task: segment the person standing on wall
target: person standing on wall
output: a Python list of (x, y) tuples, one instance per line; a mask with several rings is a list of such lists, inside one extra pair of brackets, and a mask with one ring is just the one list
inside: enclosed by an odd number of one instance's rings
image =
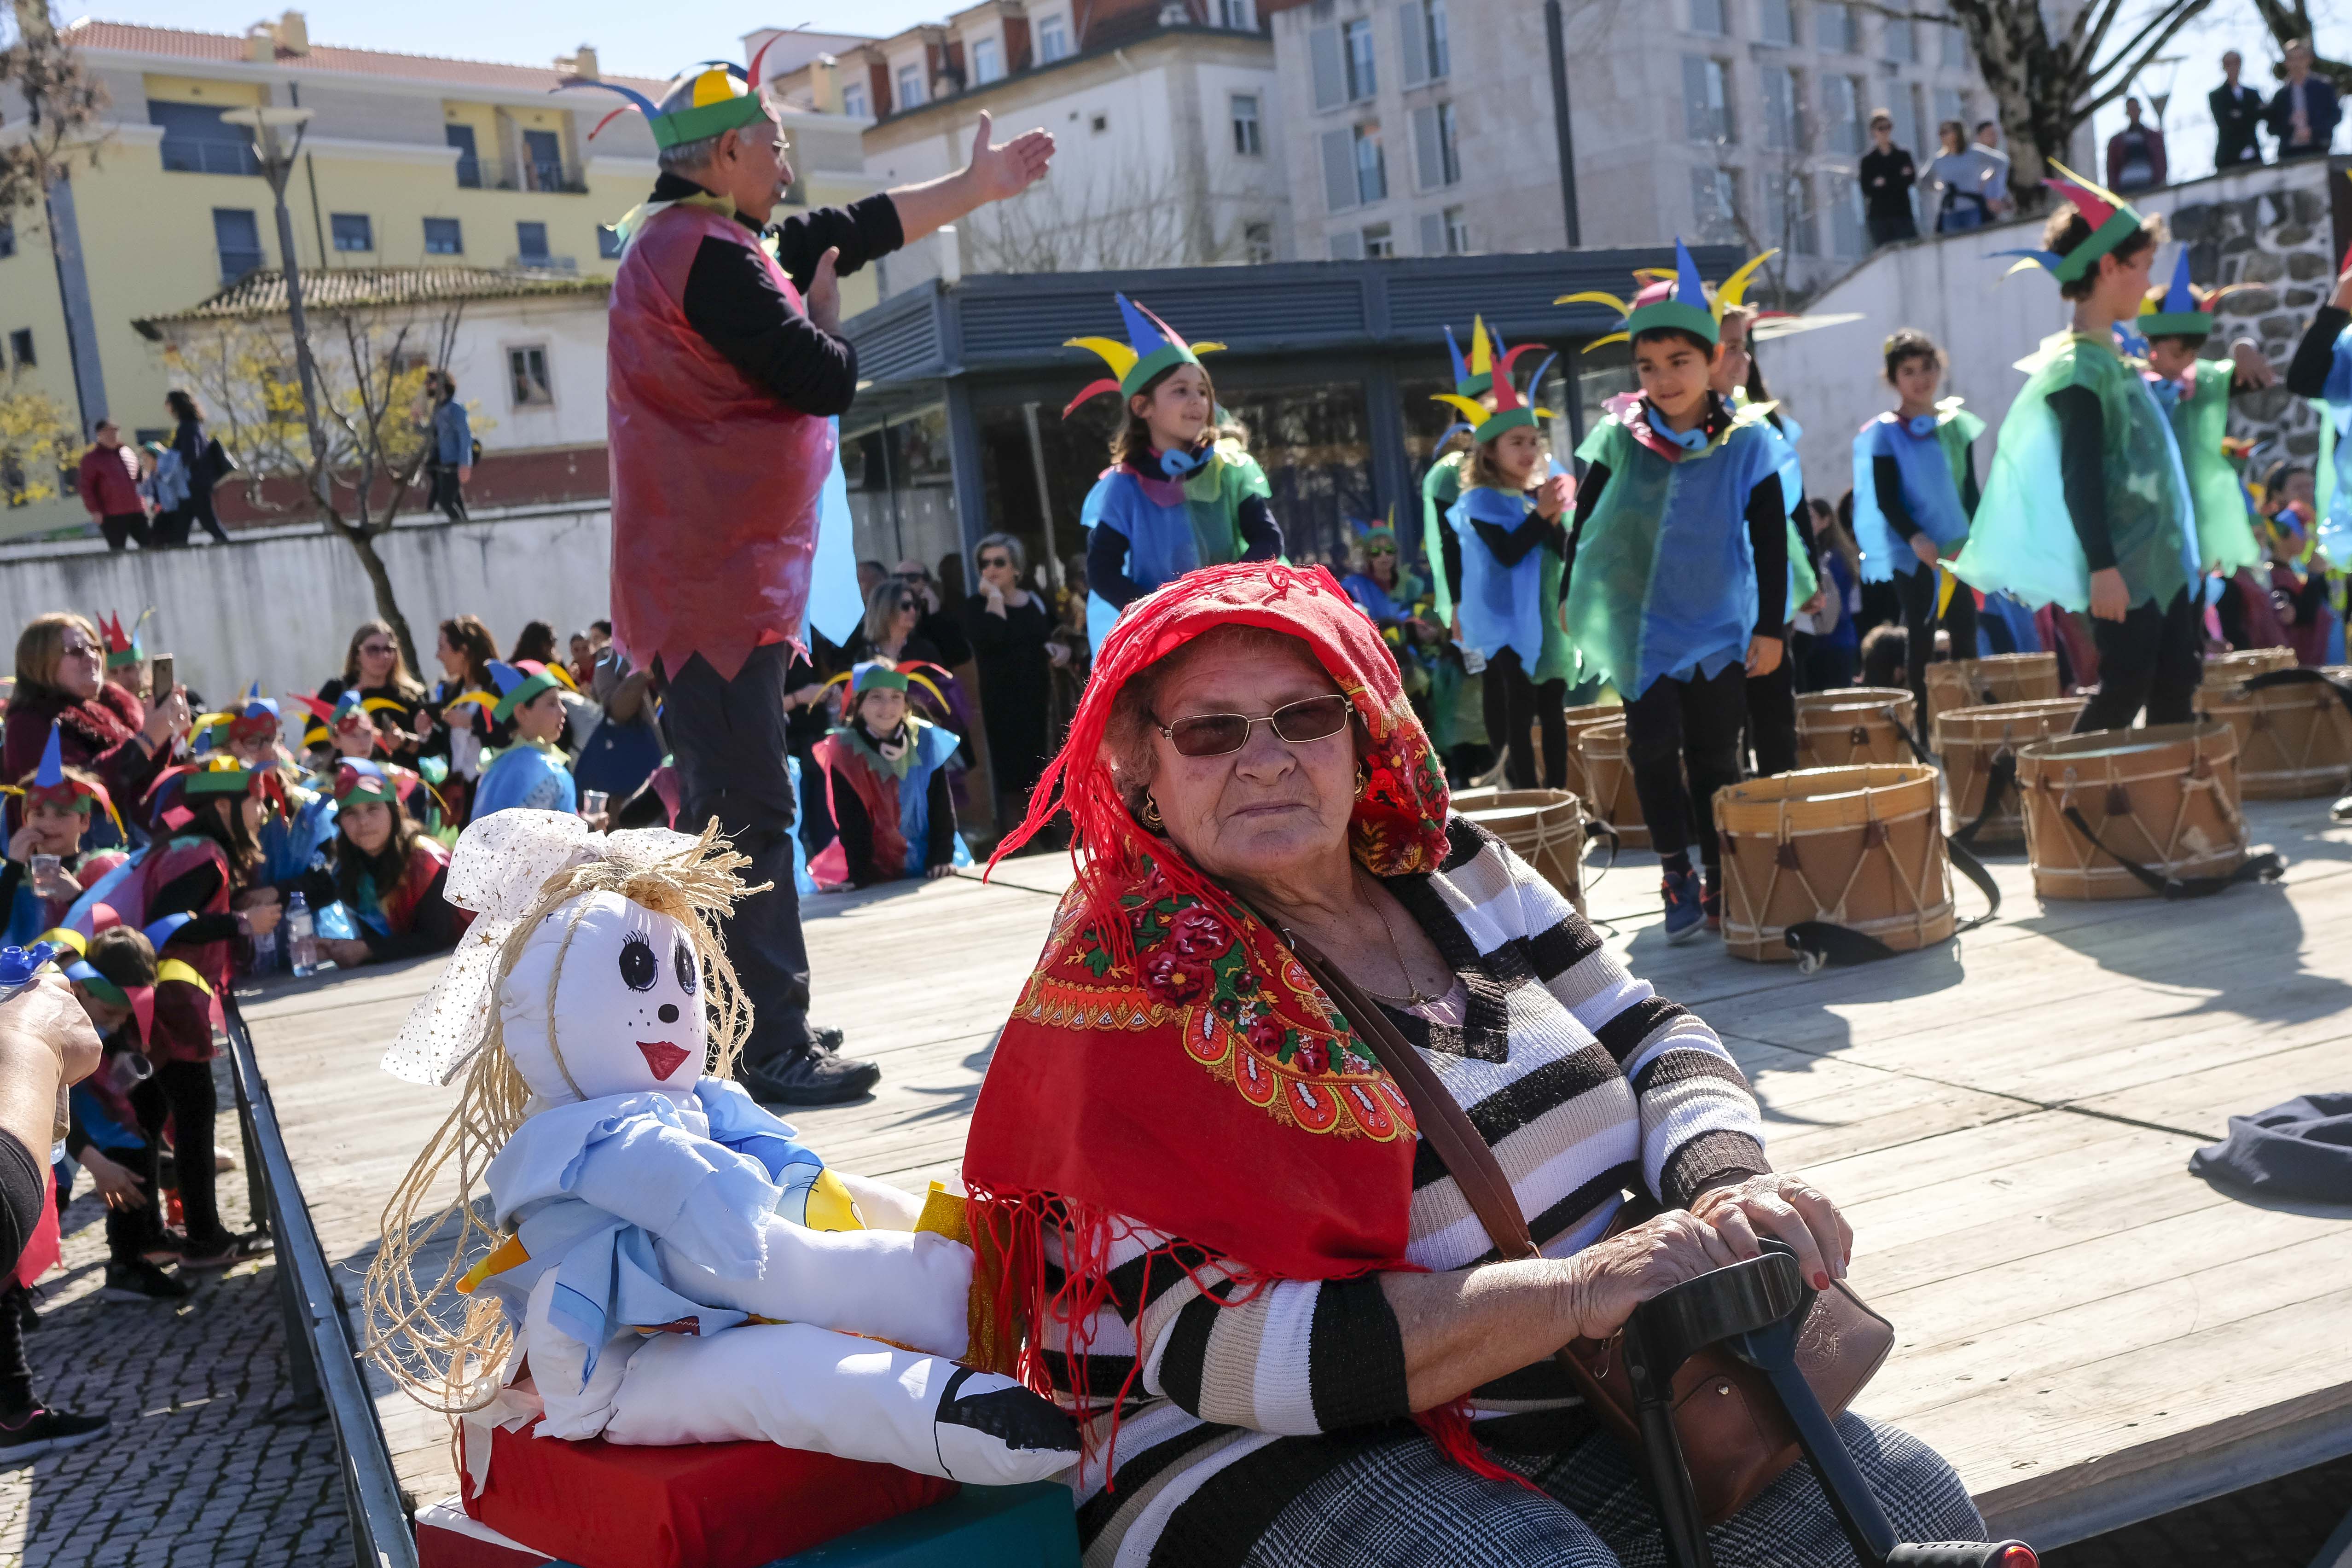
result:
[(2215, 163), (2217, 174), (2245, 163), (2261, 164), (2263, 161), (2258, 132), (2264, 121), (2265, 105), (2261, 92), (2240, 82), (2243, 57), (2233, 48), (2221, 58), (2225, 80), (2207, 96), (2217, 132)]
[(166, 393), (165, 405), (175, 425), (171, 448), (178, 454), (186, 474), (189, 492), (185, 505), (186, 518), (180, 525), (180, 538), (184, 542), (189, 523), (200, 524), (216, 542), (227, 543), (227, 537), (215, 514), (213, 495), (215, 486), (233, 467), (216, 439), (205, 431), (202, 408), (185, 390), (174, 389)]
[(658, 682), (682, 799), (676, 826), (689, 833), (716, 819), (750, 861), (744, 882), (771, 888), (740, 900), (724, 925), (726, 946), (755, 1015), (739, 1073), (754, 1098), (770, 1103), (822, 1105), (861, 1097), (880, 1077), (877, 1066), (836, 1056), (839, 1032), (811, 1029), (808, 963), (794, 884), (785, 700), (794, 644), (804, 637), (822, 487), (835, 468), (836, 426), (857, 389), (856, 349), (840, 331), (839, 278), (986, 203), (1019, 194), (1045, 174), (1054, 142), (1042, 129), (994, 146), (990, 115), (981, 112), (968, 165), (949, 176), (768, 223), (795, 178), (780, 118), (760, 93), (758, 57), (747, 75), (732, 66), (695, 68), (676, 79), (658, 105), (611, 82), (568, 82), (620, 93), (648, 117), (663, 171), (647, 201), (620, 220), (625, 247), (612, 292), (608, 332), (608, 409), (614, 543), (611, 604), (616, 643)]
[(439, 510), (452, 523), (467, 520), (462, 487), (470, 482), (475, 446), (466, 408), (455, 400), (456, 382), (445, 370), (428, 371), (425, 385), (424, 433), (425, 444), (425, 471), (429, 486), (427, 507)]
[(2163, 132), (2142, 121), (2142, 105), (2137, 97), (2126, 98), (2126, 125), (2109, 139), (2105, 157), (2108, 185), (2119, 193), (2158, 189), (2168, 182), (2168, 167)]
[(2278, 160), (2325, 155), (2329, 150), (2342, 112), (2335, 89), (2326, 79), (2313, 74), (2314, 54), (2309, 41), (2297, 39), (2285, 44), (2283, 53), (2284, 83), (2264, 111), (2267, 126), (2278, 141)]
[(1997, 217), (2010, 215), (2015, 205), (2010, 194), (2011, 160), (2000, 145), (2001, 129), (1997, 120), (1986, 119), (1975, 126), (1976, 151), (1988, 162), (1988, 174), (1981, 192), (1990, 214)]
[(133, 541), (143, 550), (151, 546), (146, 507), (139, 490), (140, 468), (134, 453), (123, 443), (119, 427), (110, 419), (100, 419), (93, 429), (93, 446), (83, 455), (78, 469), (77, 487), (86, 510), (110, 551), (120, 552)]
[(1874, 110), (1867, 126), (1874, 146), (1859, 159), (1859, 174), (1864, 194), (1865, 216), (1872, 248), (1918, 237), (1911, 195), (1918, 174), (1911, 152), (1895, 145), (1893, 138), (1894, 121), (1889, 110)]

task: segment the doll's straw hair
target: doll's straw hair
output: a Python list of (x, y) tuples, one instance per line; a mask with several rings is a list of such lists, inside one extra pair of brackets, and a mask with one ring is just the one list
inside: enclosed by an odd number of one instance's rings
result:
[[(522, 1122), (531, 1092), (505, 1047), (500, 1008), (494, 991), (481, 1042), (465, 1072), (457, 1106), (429, 1140), (383, 1211), (381, 1247), (367, 1273), (363, 1295), (368, 1355), (412, 1397), (431, 1409), (452, 1415), (483, 1407), (499, 1391), (514, 1333), (499, 1301), (486, 1293), (467, 1296), (462, 1321), (452, 1326), (440, 1312), (468, 1269), (505, 1239), (477, 1213), (473, 1199), (490, 1161)], [(497, 975), (504, 982), (544, 918), (572, 899), (607, 890), (679, 922), (688, 933), (702, 965), (711, 1050), (708, 1071), (721, 1078), (732, 1072), (751, 1017), (717, 927), (739, 898), (767, 887), (745, 888), (738, 872), (750, 859), (735, 851), (713, 822), (688, 850), (667, 858), (648, 855), (630, 837), (611, 837), (603, 858), (566, 868), (545, 881), (534, 904), (506, 937), (497, 959)], [(443, 1171), (454, 1160), (457, 1167), (455, 1200), (420, 1222)], [(419, 1279), (419, 1261), (446, 1239), (450, 1250), (436, 1277), (428, 1262)], [(552, 994), (562, 966), (560, 955), (549, 983), (548, 1026), (552, 1046)]]

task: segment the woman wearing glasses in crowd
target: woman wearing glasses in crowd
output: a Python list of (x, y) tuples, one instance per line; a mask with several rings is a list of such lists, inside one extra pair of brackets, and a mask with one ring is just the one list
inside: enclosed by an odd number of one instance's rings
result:
[[(362, 624), (351, 637), (342, 673), (318, 689), (318, 699), (331, 708), (345, 691), (356, 689), (362, 698), (395, 705), (371, 709), (371, 717), (384, 743), (381, 756), (413, 771), (428, 726), (418, 723), (425, 711), (425, 689), (407, 667), (397, 638), (390, 624), (378, 618)], [(313, 734), (323, 734), (322, 729), (313, 723)]]
[(965, 626), (977, 665), (982, 710), (1001, 821), (1020, 816), (1051, 751), (1050, 713), (1054, 668), (1067, 664), (1070, 650), (1052, 637), (1055, 621), (1041, 597), (1022, 587), (1026, 555), (1019, 541), (1008, 533), (987, 534), (977, 545), (976, 557), (982, 591), (969, 597), (964, 604)]

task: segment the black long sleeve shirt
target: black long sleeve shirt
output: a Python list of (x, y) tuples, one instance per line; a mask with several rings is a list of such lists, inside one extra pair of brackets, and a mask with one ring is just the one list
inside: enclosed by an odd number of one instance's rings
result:
[(2347, 324), (2352, 324), (2352, 314), (2330, 305), (2320, 306), (2290, 362), (2284, 379), (2288, 392), (2306, 399), (2323, 396), (2334, 358), (2335, 345)]
[[(846, 338), (820, 328), (785, 296), (752, 253), (719, 239), (706, 238), (689, 268), (680, 305), (691, 327), (748, 377), (797, 412), (824, 417), (845, 412), (852, 404), (857, 381), (856, 350)], [(886, 192), (839, 208), (825, 208), (793, 216), (773, 226), (779, 266), (804, 293), (826, 248), (838, 248), (835, 272), (845, 277), (901, 247), (905, 238), (898, 209)], [(705, 192), (694, 180), (666, 171), (654, 187), (652, 200), (676, 202)], [(737, 221), (756, 236), (759, 226), (739, 215)]]
[[(1907, 542), (1920, 530), (1905, 503), (1900, 467), (1896, 458), (1881, 455), (1873, 458), (1874, 493), (1881, 510), (1901, 539)], [(1962, 472), (1959, 477), (1959, 492), (1964, 513), (1972, 519), (1979, 499), (1972, 442), (1964, 449)]]
[[(1788, 518), (1778, 472), (1769, 473), (1752, 489), (1743, 512), (1758, 574), (1759, 610), (1753, 635), (1779, 639), (1784, 636), (1788, 621)], [(1590, 463), (1579, 485), (1574, 521), (1566, 542), (1561, 596), (1566, 596), (1582, 532), (1612, 476), (1605, 463)]]
[(2096, 393), (2086, 387), (2070, 385), (2052, 391), (2046, 397), (2060, 424), (2062, 483), (2066, 507), (2090, 571), (2112, 569), (2116, 563), (2110, 531), (2106, 502), (2104, 416)]
[[(835, 768), (831, 788), (836, 827), (854, 887), (861, 888), (907, 876), (902, 867), (878, 865), (875, 857), (875, 837), (871, 817), (850, 779)], [(924, 860), (925, 869), (952, 862), (956, 824), (946, 767), (933, 771), (926, 789), (928, 832)]]
[[(1130, 577), (1127, 571), (1129, 545), (1126, 536), (1105, 525), (1091, 530), (1087, 558), (1088, 588), (1116, 609), (1121, 609), (1148, 591)], [(1265, 497), (1251, 496), (1242, 499), (1236, 511), (1236, 524), (1244, 547), (1240, 558), (1244, 561), (1274, 560), (1282, 555), (1283, 533)]]

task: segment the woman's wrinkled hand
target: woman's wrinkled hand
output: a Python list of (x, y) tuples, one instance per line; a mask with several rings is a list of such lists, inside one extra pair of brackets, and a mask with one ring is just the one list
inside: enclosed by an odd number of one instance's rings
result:
[(1844, 1277), (1851, 1259), (1853, 1230), (1832, 1201), (1801, 1177), (1782, 1173), (1752, 1176), (1734, 1185), (1710, 1189), (1694, 1201), (1690, 1211), (1719, 1233), (1738, 1258), (1750, 1258), (1760, 1255), (1759, 1237), (1769, 1237), (1790, 1246), (1808, 1282), (1818, 1290)]
[(1639, 1305), (1687, 1280), (1740, 1260), (1727, 1239), (1717, 1229), (1690, 1212), (1677, 1210), (1664, 1214), (1581, 1250), (1570, 1260), (1570, 1316), (1578, 1336), (1600, 1341), (1616, 1332)]

